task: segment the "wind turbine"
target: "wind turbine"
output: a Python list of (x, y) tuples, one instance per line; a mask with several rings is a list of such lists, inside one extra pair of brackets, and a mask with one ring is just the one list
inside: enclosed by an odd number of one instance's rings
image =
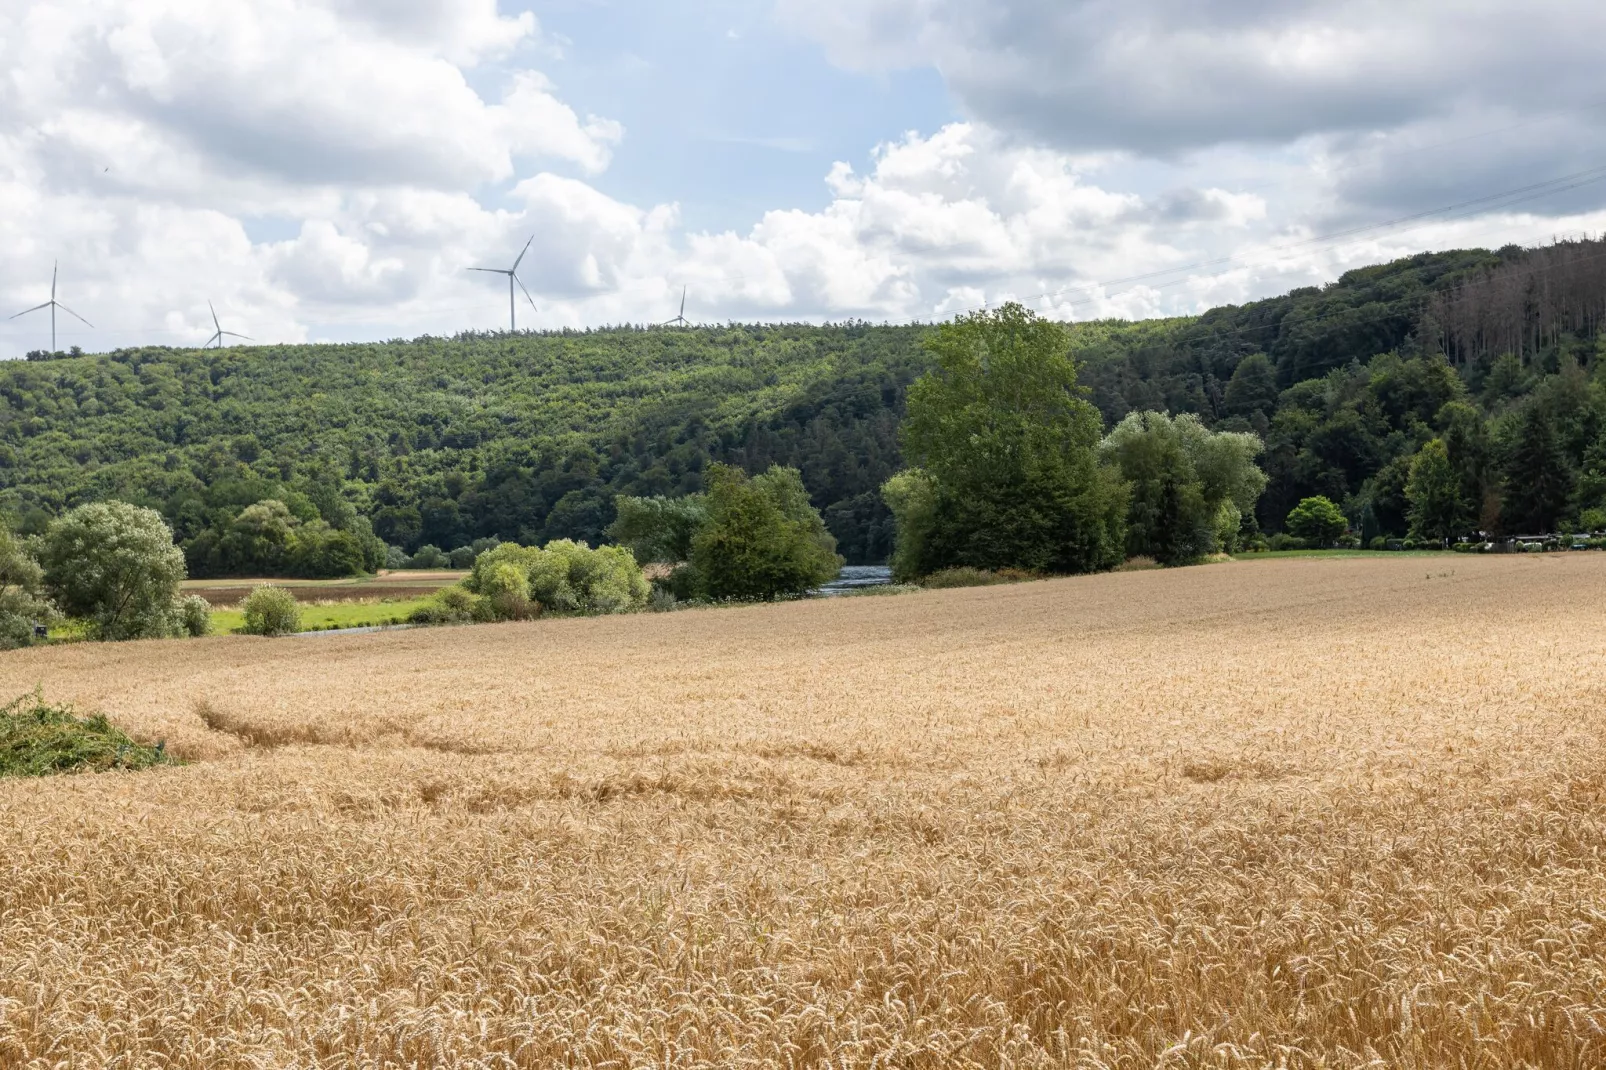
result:
[(536, 311), (536, 307), (528, 291), (517, 277), (516, 272), (524, 256), (533, 242), (533, 234), (510, 269), (495, 269), (479, 267), (474, 267), (469, 270), (508, 275), (509, 283), (510, 321), (510, 333), (516, 330), (516, 310), (514, 284), (517, 283), (519, 289), (523, 291), (531, 306), (532, 311)]
[(213, 305), (209, 299), (208, 304), (213, 319), (216, 332), (206, 343), (206, 347), (211, 347), (215, 344), (217, 348), (222, 348), (224, 336), (234, 337), (246, 340), (255, 340), (247, 336), (234, 332), (224, 331), (221, 327)]
[(664, 327), (673, 325), (690, 326), (684, 315), (686, 301), (687, 287), (683, 286), (682, 300), (680, 304), (679, 312), (676, 317), (659, 325), (659, 326)]
[(53, 262), (51, 297), (49, 301), (9, 317), (9, 319), (15, 319), (35, 311), (47, 308), (51, 309), (51, 322), (52, 338), (51, 353), (57, 352), (56, 335), (56, 308), (60, 308), (92, 328), (94, 326), (81, 316), (56, 300), (57, 279), (58, 265)]

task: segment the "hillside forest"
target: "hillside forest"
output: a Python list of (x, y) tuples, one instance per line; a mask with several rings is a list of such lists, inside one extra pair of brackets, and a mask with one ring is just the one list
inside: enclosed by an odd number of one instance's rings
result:
[[(335, 575), (496, 540), (539, 546), (560, 538), (601, 544), (621, 496), (672, 498), (701, 492), (715, 462), (757, 475), (777, 466), (794, 468), (848, 563), (884, 563), (894, 554), (894, 525), (880, 488), (906, 465), (899, 432), (910, 386), (934, 365), (925, 327), (845, 324), (473, 334), (380, 343), (181, 350), (153, 347), (97, 355), (39, 354), (0, 365), (0, 506), (20, 535), (36, 534), (74, 505), (113, 498), (158, 510), (184, 551), (190, 575)], [(1077, 377), (1107, 434), (1133, 413), (1193, 414), (1207, 430), (1259, 436), (1267, 486), (1241, 521), (1246, 531), (1279, 532), (1293, 507), (1316, 495), (1337, 502), (1364, 539), (1407, 532), (1411, 465), (1428, 443), (1440, 442), (1470, 528), (1519, 534), (1588, 525), (1606, 505), (1605, 240), (1537, 247), (1426, 254), (1350, 272), (1330, 285), (1181, 319), (1077, 323), (1068, 329)]]

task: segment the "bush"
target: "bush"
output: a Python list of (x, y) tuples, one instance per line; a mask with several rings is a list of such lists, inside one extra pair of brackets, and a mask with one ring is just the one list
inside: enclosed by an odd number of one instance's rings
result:
[(1408, 537), (1402, 541), (1401, 548), (1406, 551), (1415, 551), (1418, 547), (1418, 542), (1414, 538)]
[(21, 541), (0, 526), (0, 651), (31, 644), (35, 639), (35, 626), (48, 626), (57, 616), (55, 608), (43, 594), (43, 570), (26, 551)]
[(1122, 564), (1116, 567), (1115, 571), (1122, 572), (1153, 570), (1163, 568), (1161, 564), (1152, 557), (1141, 555), (1130, 557)]
[(78, 507), (52, 523), (40, 542), (39, 562), (43, 567), (45, 589), (63, 613), (86, 621), (91, 637), (106, 640), (169, 637), (177, 630), (173, 616), (179, 585), (186, 575), (185, 556), (173, 542), (172, 531), (155, 511), (112, 500)]
[(1279, 551), (1302, 550), (1307, 548), (1306, 541), (1283, 532), (1273, 534), (1269, 541), (1269, 548), (1273, 551)]
[(1388, 540), (1387, 536), (1380, 535), (1372, 538), (1368, 544), (1368, 549), (1375, 551), (1382, 551), (1387, 549)]
[(1347, 533), (1338, 538), (1335, 543), (1336, 548), (1343, 549), (1358, 549), (1360, 546), (1360, 536), (1351, 533)]
[(556, 540), (539, 549), (506, 542), (476, 558), (471, 575), (463, 584), (469, 591), (486, 596), (501, 619), (520, 619), (546, 610), (569, 613), (620, 613), (645, 607), (651, 588), (630, 551), (621, 547), (592, 548), (569, 540)]
[(969, 566), (955, 566), (950, 569), (939, 569), (921, 580), (919, 585), (932, 591), (947, 590), (956, 586), (993, 586), (999, 583), (1014, 583), (1018, 581), (989, 569), (973, 569)]
[(451, 564), (450, 558), (438, 547), (426, 544), (418, 549), (407, 561), (404, 567), (408, 569), (434, 570), (448, 568)]
[(474, 594), (459, 584), (441, 590), (429, 601), (413, 610), (408, 619), (408, 623), (431, 625), (482, 622), (497, 619), (489, 599)]
[(477, 555), (473, 548), (469, 546), (463, 546), (452, 550), (448, 555), (449, 566), (453, 569), (467, 569), (471, 567), (474, 560)]
[(1583, 510), (1580, 514), (1579, 523), (1582, 530), (1590, 532), (1606, 531), (1606, 508), (1592, 508)]
[(211, 605), (202, 597), (195, 595), (189, 595), (180, 599), (174, 609), (180, 633), (192, 637), (206, 636), (212, 632)]
[(18, 698), (0, 709), (0, 778), (18, 776), (42, 776), (59, 773), (97, 772), (115, 769), (137, 770), (171, 762), (162, 743), (153, 746), (141, 745), (111, 725), (102, 714), (80, 720), (70, 708), (47, 706), (38, 693)]
[(245, 622), (243, 631), (247, 634), (262, 636), (278, 636), (295, 633), (298, 629), (300, 621), (300, 609), (294, 596), (289, 590), (271, 585), (261, 585), (252, 590), (242, 604)]

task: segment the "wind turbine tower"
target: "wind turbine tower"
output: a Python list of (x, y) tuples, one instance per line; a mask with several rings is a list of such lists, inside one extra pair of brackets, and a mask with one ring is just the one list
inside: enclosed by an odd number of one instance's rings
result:
[(684, 314), (686, 302), (687, 287), (683, 285), (683, 292), (679, 312), (676, 317), (659, 325), (659, 326), (664, 327), (675, 325), (685, 327), (689, 326), (689, 322), (685, 318)]
[(221, 327), (213, 305), (209, 299), (208, 304), (216, 329), (215, 334), (206, 342), (206, 347), (213, 347), (222, 348), (224, 336), (233, 337), (245, 340), (255, 340), (247, 336), (234, 332), (225, 331)]
[(530, 294), (516, 274), (518, 268), (533, 241), (533, 234), (510, 269), (498, 269), (474, 267), (469, 270), (491, 273), (503, 274), (508, 277), (510, 310), (510, 333), (516, 331), (516, 318), (515, 283), (524, 293), (533, 311), (537, 309)]
[(58, 264), (53, 263), (51, 294), (50, 300), (39, 305), (9, 317), (9, 319), (15, 319), (35, 311), (49, 308), (51, 313), (51, 353), (57, 352), (56, 317), (56, 309), (60, 308), (93, 329), (93, 325), (81, 316), (56, 300)]

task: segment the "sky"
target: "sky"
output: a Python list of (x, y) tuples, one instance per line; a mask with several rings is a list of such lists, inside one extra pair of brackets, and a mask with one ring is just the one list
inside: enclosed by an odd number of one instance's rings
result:
[[(1606, 231), (1606, 88), (1597, 77), (1606, 6), (1582, 0), (1320, 0), (291, 0), (7, 0), (0, 16), (0, 317), (48, 301), (55, 268), (59, 313), (58, 346), (204, 345), (218, 324), (261, 343), (384, 339), (508, 327), (506, 279), (468, 269), (509, 267), (521, 249), (518, 327), (548, 329), (670, 320), (685, 298), (688, 321), (930, 321), (1012, 300), (1062, 320), (1178, 315), (1329, 282), (1347, 269), (1427, 249), (1533, 243)], [(48, 310), (0, 322), (0, 358), (51, 345)]]

